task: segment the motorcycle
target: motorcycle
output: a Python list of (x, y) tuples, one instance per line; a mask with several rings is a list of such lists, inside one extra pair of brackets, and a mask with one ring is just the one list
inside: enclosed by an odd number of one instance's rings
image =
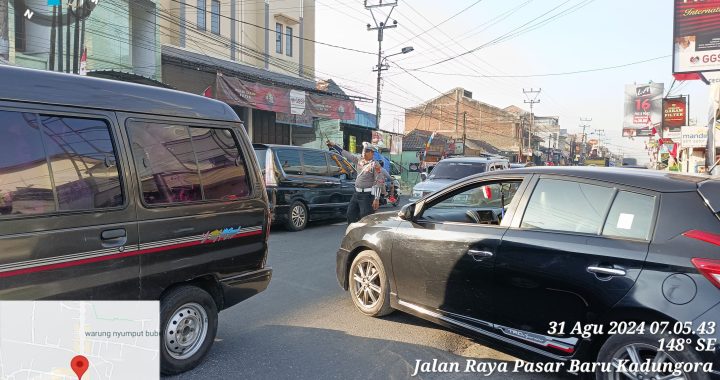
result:
[(390, 195), (390, 182), (386, 181), (385, 187), (386, 185), (385, 191), (381, 196), (379, 202), (381, 206), (389, 204), (393, 207), (398, 207), (400, 200), (400, 193), (399, 191), (400, 187), (400, 183), (397, 179), (393, 179), (392, 183), (393, 185), (393, 191)]

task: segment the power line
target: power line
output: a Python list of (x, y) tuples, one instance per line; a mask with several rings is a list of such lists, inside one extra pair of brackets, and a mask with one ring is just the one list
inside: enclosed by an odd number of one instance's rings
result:
[[(568, 3), (571, 0), (566, 0), (566, 1), (535, 18), (516, 28), (486, 43), (462, 53), (418, 68), (412, 69), (414, 71), (420, 70), (447, 62), (469, 54), (500, 42), (507, 38), (511, 38), (519, 34), (513, 34), (529, 25)], [(556, 16), (551, 16), (551, 17), (546, 20), (551, 20)], [(544, 20), (540, 22), (547, 21)]]
[(410, 39), (408, 39), (403, 42), (394, 46), (389, 50), (392, 50), (400, 46), (405, 44), (413, 39), (423, 35), (435, 29), (449, 21), (468, 10), (476, 5), (483, 0), (478, 0), (473, 3), (454, 14), (448, 18), (444, 20), (439, 23), (434, 25), (430, 28), (418, 34), (413, 35)]
[(409, 70), (430, 74), (448, 76), (462, 76), (467, 77), (490, 78), (522, 78), (537, 77), (560, 76), (577, 74), (601, 71), (616, 69), (649, 62), (671, 57), (671, 55), (664, 55), (648, 59), (617, 65), (598, 68), (564, 72), (539, 74), (527, 74), (519, 75), (521, 74), (503, 75), (476, 75), (436, 72), (420, 70)]

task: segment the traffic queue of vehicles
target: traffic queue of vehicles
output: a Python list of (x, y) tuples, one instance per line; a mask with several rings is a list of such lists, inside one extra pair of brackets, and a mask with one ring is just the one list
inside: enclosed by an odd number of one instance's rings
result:
[[(237, 114), (225, 103), (176, 91), (100, 79), (0, 66), (0, 121), (3, 134), (0, 149), (0, 300), (160, 300), (161, 309), (161, 372), (172, 375), (194, 368), (208, 353), (217, 333), (219, 312), (265, 290), (273, 273), (267, 265), (269, 228), (275, 220), (293, 231), (303, 230), (309, 221), (342, 216), (353, 193), (356, 172), (339, 154), (322, 150), (265, 144), (252, 145)], [(485, 157), (443, 159), (413, 191), (411, 202), (398, 212), (376, 213), (348, 226), (336, 258), (337, 279), (361, 314), (380, 317), (397, 309), (460, 331), (519, 356), (538, 360), (622, 363), (648, 360), (666, 367), (635, 374), (638, 379), (670, 378), (666, 369), (681, 363), (711, 363), (710, 372), (686, 371), (680, 378), (701, 380), (720, 377), (720, 220), (720, 180), (644, 170), (602, 168), (514, 168), (504, 159)], [(685, 338), (692, 342), (686, 349), (675, 349)], [(598, 370), (597, 379), (611, 376)]]

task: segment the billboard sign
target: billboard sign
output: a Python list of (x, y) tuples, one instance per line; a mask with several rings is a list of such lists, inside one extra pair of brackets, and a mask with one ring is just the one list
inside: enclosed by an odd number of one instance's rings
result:
[(659, 127), (661, 123), (662, 113), (662, 99), (664, 88), (663, 83), (651, 83), (647, 84), (629, 84), (625, 86), (624, 118), (623, 129), (643, 129), (655, 127)]
[(682, 131), (681, 144), (683, 148), (706, 148), (708, 139), (708, 127), (683, 126)]
[(681, 127), (688, 124), (686, 121), (687, 117), (687, 107), (686, 100), (683, 96), (682, 98), (677, 98), (663, 99), (663, 128), (669, 128), (673, 132), (679, 132)]
[(720, 0), (706, 0), (700, 1), (674, 0), (673, 67), (673, 73), (687, 73), (720, 70)]

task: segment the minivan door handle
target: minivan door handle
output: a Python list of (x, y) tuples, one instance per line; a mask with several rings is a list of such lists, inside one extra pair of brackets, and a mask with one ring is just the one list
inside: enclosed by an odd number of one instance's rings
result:
[(479, 261), (484, 260), (482, 259), (493, 257), (493, 253), (489, 251), (483, 250), (471, 250), (473, 249), (467, 251), (468, 255), (472, 256), (474, 260)]
[(102, 231), (101, 235), (101, 239), (104, 240), (111, 240), (120, 238), (125, 237), (127, 236), (126, 231), (125, 229), (115, 229), (111, 230), (108, 230)]
[(125, 229), (114, 229), (102, 231), (101, 236), (101, 245), (105, 248), (112, 248), (123, 247), (127, 242), (127, 234)]
[(621, 269), (602, 267), (591, 266), (586, 268), (588, 272), (606, 276), (626, 276), (627, 273), (625, 269)]

